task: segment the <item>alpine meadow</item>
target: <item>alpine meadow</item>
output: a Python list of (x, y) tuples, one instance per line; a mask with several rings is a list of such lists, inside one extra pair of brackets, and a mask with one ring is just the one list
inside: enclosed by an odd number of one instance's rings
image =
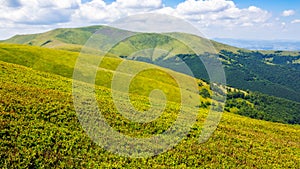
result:
[[(137, 158), (123, 157), (108, 151), (95, 143), (87, 136), (80, 123), (73, 105), (72, 92), (72, 79), (76, 61), (83, 43), (98, 27), (86, 27), (73, 29), (61, 29), (48, 32), (44, 34), (17, 36), (0, 44), (1, 72), (1, 143), (1, 159), (0, 163), (3, 168), (74, 168), (100, 168), (104, 167), (115, 168), (139, 168), (147, 166), (153, 168), (170, 168), (174, 167), (185, 168), (191, 167), (202, 168), (297, 168), (300, 163), (300, 149), (299, 145), (300, 131), (300, 117), (299, 112), (300, 104), (296, 93), (294, 98), (278, 97), (251, 90), (246, 84), (233, 79), (242, 84), (241, 89), (234, 88), (235, 82), (226, 87), (227, 99), (223, 116), (216, 130), (207, 142), (200, 144), (198, 140), (206, 117), (215, 100), (211, 97), (212, 87), (205, 78), (205, 73), (198, 74), (196, 79), (200, 102), (198, 106), (197, 119), (186, 137), (172, 149), (163, 153), (150, 158)], [(87, 58), (103, 57), (95, 81), (96, 98), (102, 114), (110, 125), (118, 131), (128, 135), (142, 138), (162, 133), (171, 126), (176, 118), (181, 102), (176, 81), (168, 75), (171, 71), (183, 78), (192, 78), (187, 75), (154, 65), (160, 58), (150, 60), (125, 57), (126, 53), (121, 54), (124, 48), (117, 45), (112, 52), (104, 56), (96, 55), (98, 49), (91, 49), (89, 53), (82, 54)], [(148, 98), (150, 92), (154, 89), (161, 89), (166, 95), (168, 102), (162, 115), (154, 121), (147, 123), (141, 123), (133, 122), (123, 117), (116, 108), (111, 93), (111, 84), (114, 74), (118, 73), (124, 76), (133, 76), (124, 72), (118, 72), (117, 66), (126, 59), (131, 68), (146, 67), (152, 68), (135, 76), (130, 85), (130, 94), (131, 103), (139, 110), (147, 110), (151, 104)], [(272, 52), (268, 53), (240, 49), (213, 42), (217, 48), (221, 61), (226, 63), (227, 73), (241, 74), (251, 70), (247, 66), (247, 62), (259, 62), (263, 69), (276, 69), (277, 65), (286, 71), (293, 70), (295, 74), (299, 73), (297, 65), (283, 65), (279, 63), (270, 65), (263, 58), (278, 57), (286, 58), (285, 53)], [(177, 43), (159, 38), (157, 34), (148, 34), (140, 36), (149, 36), (154, 40), (142, 44), (169, 47)], [(254, 72), (253, 76), (260, 77), (255, 80), (243, 79), (250, 83), (259, 84), (261, 80), (270, 85), (277, 85), (276, 81), (268, 81), (263, 72)], [(189, 65), (196, 67), (194, 60), (195, 55), (176, 51), (176, 55), (182, 58)], [(136, 41), (141, 44), (143, 39), (150, 39), (137, 37), (121, 44), (128, 47)], [(280, 88), (297, 93), (289, 84), (281, 83)], [(165, 60), (169, 63), (177, 63), (170, 55)], [(203, 65), (199, 64), (195, 72), (201, 72)], [(293, 59), (298, 57), (295, 52), (295, 56), (288, 56)], [(252, 54), (264, 56), (269, 57), (256, 57)], [(81, 37), (76, 41), (72, 37)], [(181, 33), (180, 36), (190, 36)], [(275, 88), (269, 87), (270, 92)], [(91, 66), (98, 66), (90, 62)], [(240, 65), (242, 69), (235, 68)]]

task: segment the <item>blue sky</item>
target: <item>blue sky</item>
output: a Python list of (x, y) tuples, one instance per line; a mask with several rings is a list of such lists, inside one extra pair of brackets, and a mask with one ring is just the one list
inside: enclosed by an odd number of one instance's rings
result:
[[(283, 10), (284, 10), (287, 8), (293, 8), (300, 5), (300, 1), (294, 0), (234, 0), (235, 3), (240, 7), (256, 6), (261, 7), (265, 9), (278, 11)], [(163, 0), (163, 2), (165, 5), (174, 7), (178, 5), (180, 3), (186, 1), (184, 0)], [(114, 2), (116, 0), (105, 0), (105, 2), (110, 3)], [(89, 2), (92, 0), (82, 0), (82, 2)]]
[[(239, 7), (244, 8), (250, 6), (255, 6), (272, 11), (276, 13), (279, 13), (283, 11), (283, 10), (295, 8), (293, 9), (298, 10), (296, 9), (300, 7), (300, 1), (296, 0), (233, 0), (236, 4)], [(184, 2), (186, 0), (163, 0), (163, 4), (164, 4), (167, 6), (175, 7), (180, 3)], [(105, 2), (110, 3), (114, 2), (116, 0), (105, 0)], [(82, 0), (82, 2), (88, 2), (92, 0), (90, 0)]]
[(8, 38), (16, 34), (24, 34), (42, 32), (61, 27), (73, 27), (104, 24), (107, 24), (117, 19), (128, 16), (148, 12), (156, 12), (171, 15), (182, 18), (190, 22), (209, 38), (257, 39), (264, 40), (284, 39), (291, 40), (300, 40), (300, 1), (292, 0), (115, 0), (20, 0), (0, 0), (0, 32), (1, 30), (0, 39)]

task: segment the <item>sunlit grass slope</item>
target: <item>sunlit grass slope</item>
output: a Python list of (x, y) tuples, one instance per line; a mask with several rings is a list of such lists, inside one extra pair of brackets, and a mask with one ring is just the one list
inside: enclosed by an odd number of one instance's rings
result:
[(72, 28), (57, 29), (49, 31), (44, 33), (28, 35), (17, 35), (5, 41), (7, 43), (21, 44), (25, 44), (35, 46), (41, 46), (51, 48), (61, 48), (69, 50), (75, 50), (79, 51), (81, 50), (81, 46), (87, 41), (89, 37), (99, 29), (103, 27), (101, 26), (93, 26), (89, 27), (81, 28), (76, 28), (72, 29)]
[[(224, 114), (219, 126), (209, 141), (203, 144), (199, 144), (198, 139), (201, 133), (201, 128), (207, 109), (201, 109), (197, 121), (186, 138), (171, 150), (151, 158), (133, 159), (118, 156), (108, 152), (91, 141), (84, 132), (78, 121), (74, 110), (72, 96), (72, 81), (68, 78), (35, 70), (14, 64), (7, 63), (0, 61), (0, 126), (1, 130), (0, 153), (0, 168), (47, 168), (62, 167), (89, 168), (104, 167), (119, 168), (123, 167), (136, 168), (170, 168), (175, 167), (184, 168), (189, 167), (196, 168), (297, 168), (300, 163), (300, 125), (287, 125), (256, 120), (228, 113)], [(176, 116), (176, 103), (166, 110), (168, 120), (156, 121), (147, 125), (141, 125), (129, 121), (123, 118), (117, 113), (110, 95), (110, 89), (103, 87), (96, 87), (97, 98), (100, 108), (110, 125), (114, 127), (121, 132), (129, 135), (143, 137), (160, 133), (171, 125)], [(141, 96), (133, 95), (140, 100), (147, 99)], [(145, 106), (143, 102), (136, 105), (140, 107)]]
[[(40, 46), (50, 48), (61, 49), (73, 51), (80, 51), (82, 47), (91, 36), (97, 31), (105, 28), (107, 32), (111, 31), (112, 32), (118, 30), (111, 27), (104, 26), (98, 25), (100, 26), (93, 26), (77, 28), (62, 28), (49, 31), (44, 33), (27, 35), (17, 35), (11, 38), (4, 41), (5, 43), (22, 44), (30, 45), (35, 46)], [(166, 34), (156, 34), (155, 36), (156, 40), (159, 40), (159, 44), (155, 44), (151, 43), (145, 44), (147, 48), (151, 48), (155, 47), (162, 48), (166, 48), (170, 50), (174, 53), (180, 54), (185, 54), (187, 50), (181, 51), (183, 50), (177, 50), (176, 46), (180, 45), (180, 48), (183, 49), (182, 44), (178, 44), (178, 42), (170, 39), (166, 40), (164, 36), (169, 35), (173, 37), (180, 37), (186, 41), (193, 41), (198, 43), (196, 44), (201, 44), (201, 48), (207, 52), (207, 43), (212, 43), (215, 48), (219, 51), (225, 49), (234, 52), (238, 50), (238, 48), (223, 44), (213, 41), (209, 42), (209, 40), (204, 38), (182, 33), (170, 33)], [(120, 44), (120, 47), (126, 47), (133, 50), (136, 48), (136, 45), (142, 37), (140, 36), (135, 39), (135, 41), (128, 42)], [(107, 44), (111, 44), (111, 39), (110, 34), (104, 35), (104, 34), (99, 38)], [(115, 52), (121, 53), (124, 48), (119, 48), (120, 50)], [(123, 55), (127, 53), (125, 52)], [(192, 53), (192, 51), (189, 52)]]
[[(179, 89), (177, 84), (172, 77), (166, 74), (172, 73), (179, 76), (185, 84), (193, 85), (192, 84), (194, 80), (187, 76), (173, 72), (167, 69), (162, 68), (146, 63), (121, 59), (112, 57), (102, 57), (91, 55), (82, 55), (82, 58), (85, 58), (83, 67), (89, 69), (93, 67), (97, 69), (97, 75), (95, 79), (95, 83), (100, 86), (111, 88), (112, 82), (115, 74), (119, 75), (119, 79), (131, 77), (141, 68), (152, 68), (148, 70), (138, 73), (130, 84), (130, 93), (146, 96), (150, 96), (149, 95), (153, 89), (163, 89), (164, 92), (170, 94), (167, 98), (171, 101), (179, 102), (182, 100), (178, 97)], [(77, 59), (78, 59), (79, 53), (28, 46), (24, 45), (0, 44), (0, 60), (25, 66), (37, 70), (55, 74), (72, 79), (75, 64)], [(300, 104), (294, 102), (273, 97), (270, 97), (259, 94), (250, 94), (250, 97), (242, 97), (238, 92), (228, 99), (229, 99), (226, 110), (234, 110), (238, 109), (241, 111), (232, 111), (238, 114), (244, 115), (249, 117), (284, 123), (294, 123), (299, 124), (300, 120), (298, 111), (300, 107)], [(200, 80), (196, 80), (200, 93), (205, 89), (209, 89), (209, 85)], [(209, 97), (205, 98), (201, 97), (201, 105), (198, 106), (207, 107), (209, 104)], [(118, 68), (125, 60), (127, 64), (126, 69), (118, 70)], [(89, 76), (82, 71), (79, 71), (79, 76), (88, 78)], [(101, 64), (97, 66), (94, 61), (99, 58), (102, 58)], [(250, 101), (252, 104), (244, 104)]]
[[(170, 94), (170, 100), (179, 102), (177, 94), (180, 90), (174, 78), (166, 74), (171, 73), (179, 77), (185, 84), (192, 83), (194, 80), (190, 77), (186, 75), (177, 73), (160, 67), (141, 62), (123, 60), (119, 58), (107, 57), (103, 57), (91, 55), (84, 55), (80, 58), (84, 58), (83, 69), (93, 67), (97, 67), (97, 75), (95, 79), (95, 84), (101, 86), (110, 88), (115, 74), (117, 73), (121, 79), (130, 77), (134, 75), (141, 66), (149, 69), (136, 74), (133, 80), (130, 84), (130, 92), (140, 95), (148, 96), (150, 91), (156, 88), (163, 88), (165, 92)], [(0, 60), (7, 62), (22, 65), (37, 70), (55, 74), (72, 79), (76, 61), (79, 57), (79, 53), (59, 50), (48, 49), (23, 45), (0, 44)], [(128, 69), (123, 69), (121, 73), (117, 68), (124, 61), (126, 61)], [(79, 76), (85, 77), (89, 80), (89, 74), (79, 70)], [(203, 83), (203, 88), (208, 88), (208, 85), (202, 81), (198, 80), (194, 82)], [(95, 60), (98, 60), (99, 57), (103, 59), (100, 65), (96, 65)]]
[[(157, 34), (151, 33), (140, 34), (105, 26), (88, 26), (90, 27), (72, 28), (62, 28), (49, 31), (44, 33), (29, 35), (17, 35), (7, 40), (0, 42), (5, 43), (14, 43), (58, 49), (76, 52), (80, 52), (82, 48), (91, 37), (97, 37), (96, 43), (90, 44), (89, 48), (85, 48), (84, 52), (95, 55), (108, 46), (114, 46), (110, 52), (112, 57), (122, 57), (131, 60), (141, 61), (151, 63), (155, 61), (168, 60), (176, 65), (175, 55), (183, 57), (184, 61), (190, 65), (188, 66), (195, 70), (195, 77), (208, 80), (207, 75), (202, 73), (205, 68), (201, 63), (195, 61), (194, 53), (193, 49), (197, 49), (197, 54), (210, 53), (215, 53), (223, 64), (227, 77), (227, 83), (231, 86), (245, 90), (258, 91), (258, 92), (299, 102), (300, 99), (299, 94), (298, 80), (299, 74), (299, 63), (300, 57), (298, 52), (274, 51), (254, 51), (242, 49), (209, 40), (205, 38), (183, 33), (175, 33)], [(114, 40), (119, 38), (113, 37), (127, 34), (133, 35), (133, 36), (120, 42), (115, 44)], [(149, 49), (147, 55), (140, 50)], [(102, 33), (93, 34), (98, 31)]]

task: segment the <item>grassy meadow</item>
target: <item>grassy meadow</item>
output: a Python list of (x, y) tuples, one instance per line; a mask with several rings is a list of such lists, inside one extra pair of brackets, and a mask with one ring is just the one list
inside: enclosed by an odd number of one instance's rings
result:
[[(172, 149), (163, 153), (150, 158), (133, 158), (123, 157), (112, 153), (92, 141), (81, 125), (74, 107), (74, 102), (72, 92), (72, 81), (74, 66), (79, 53), (74, 52), (21, 45), (0, 44), (0, 121), (1, 125), (0, 156), (0, 168), (140, 168), (297, 168), (300, 164), (300, 126), (258, 120), (234, 114), (235, 107), (224, 113), (218, 127), (211, 137), (207, 142), (200, 144), (199, 139), (207, 115), (211, 104), (216, 101), (202, 94), (195, 96), (195, 93), (183, 90), (193, 97), (198, 97), (200, 102), (198, 111), (194, 112), (197, 116), (197, 120), (185, 138)], [(103, 57), (101, 64), (97, 69), (95, 84), (95, 90), (97, 103), (102, 114), (113, 129), (129, 136), (144, 138), (163, 133), (173, 124), (177, 117), (182, 100), (178, 94), (179, 88), (174, 78), (167, 74), (172, 73), (189, 82), (190, 77), (162, 68), (148, 64), (134, 61), (127, 61), (131, 68), (149, 67), (152, 69), (140, 73), (134, 77), (129, 87), (131, 102), (137, 110), (148, 110), (150, 103), (148, 96), (153, 89), (160, 89), (165, 92), (168, 100), (163, 114), (155, 121), (143, 124), (131, 121), (123, 117), (117, 110), (112, 96), (111, 83), (115, 74), (119, 74), (122, 78), (132, 77), (131, 71), (124, 69), (120, 72), (117, 68), (123, 60), (115, 57)], [(195, 79), (198, 91), (206, 89), (211, 93), (207, 82)], [(92, 62), (98, 56), (86, 55), (86, 66), (99, 66)]]
[[(172, 167), (185, 168), (271, 168), (298, 168), (300, 161), (299, 133), (300, 129), (299, 125), (289, 125), (256, 120), (225, 112), (217, 129), (208, 142), (201, 145), (198, 141), (207, 110), (201, 108), (196, 122), (186, 138), (172, 149), (166, 152), (151, 158), (132, 159), (119, 156), (111, 153), (93, 143), (83, 130), (78, 120), (73, 106), (72, 91), (72, 83), (71, 79), (21, 66), (0, 61), (0, 68), (1, 91), (0, 98), (1, 147), (0, 162), (1, 168), (51, 168), (55, 167), (80, 168), (101, 168), (105, 167), (118, 168), (124, 167), (137, 168), (145, 167), (158, 168), (168, 168)], [(170, 119), (143, 126), (125, 120), (120, 124), (120, 117), (117, 113), (110, 96), (111, 90), (105, 87), (97, 86), (96, 96), (101, 110), (112, 126), (116, 127), (121, 132), (129, 135), (134, 134), (144, 138), (150, 134), (159, 133), (170, 125), (176, 114), (170, 110)], [(132, 96), (137, 97), (143, 100), (143, 96)], [(143, 107), (143, 103), (135, 105)], [(176, 103), (171, 104), (176, 107)]]

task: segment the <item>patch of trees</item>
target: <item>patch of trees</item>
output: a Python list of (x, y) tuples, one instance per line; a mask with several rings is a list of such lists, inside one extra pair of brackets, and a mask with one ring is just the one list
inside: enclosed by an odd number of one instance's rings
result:
[(293, 124), (300, 124), (300, 112), (299, 114), (300, 107), (300, 103), (267, 95), (255, 92), (246, 93), (236, 90), (233, 91), (229, 90), (225, 110), (230, 111), (233, 107), (238, 108), (237, 114), (245, 116), (252, 118), (264, 120), (268, 121), (284, 123)]
[[(44, 46), (52, 42), (52, 40), (47, 40), (46, 42), (43, 43), (43, 44), (41, 44), (41, 46)], [(31, 42), (30, 42), (31, 43)], [(32, 44), (31, 45), (32, 45)]]
[[(165, 58), (159, 58), (158, 60), (152, 61), (148, 59), (134, 58), (137, 60), (158, 65), (164, 67), (186, 74), (191, 75), (189, 71), (187, 71), (182, 67), (187, 66), (192, 72), (194, 77), (204, 80), (208, 82), (210, 81), (207, 71), (201, 59), (204, 59), (209, 56), (215, 56), (223, 59), (223, 62), (226, 76), (227, 84), (233, 87), (248, 90), (255, 91), (278, 97), (300, 102), (300, 64), (270, 65), (265, 63), (265, 59), (274, 58), (276, 63), (290, 61), (290, 58), (296, 59), (300, 59), (300, 56), (282, 56), (281, 52), (270, 54), (263, 54), (258, 51), (253, 51), (249, 52), (240, 50), (235, 53), (225, 50), (221, 50), (218, 55), (214, 55), (206, 53), (200, 56), (193, 54), (179, 54), (173, 57)], [(208, 66), (214, 66), (213, 64)]]
[[(246, 90), (256, 91), (267, 94), (296, 101), (300, 102), (300, 66), (298, 70), (290, 66), (284, 65), (267, 65), (263, 59), (273, 57), (277, 54), (269, 54), (265, 55), (259, 52), (252, 52), (238, 51), (238, 53), (234, 53), (226, 50), (223, 50), (219, 53), (238, 62), (236, 63), (232, 62), (230, 66), (226, 66), (225, 69), (228, 84), (234, 87), (239, 88)], [(278, 56), (277, 57), (286, 59), (290, 57)], [(298, 59), (297, 57), (293, 57), (294, 59)]]
[(209, 92), (206, 88), (202, 88), (204, 89), (200, 90), (199, 94), (204, 98), (210, 98), (211, 96)]

